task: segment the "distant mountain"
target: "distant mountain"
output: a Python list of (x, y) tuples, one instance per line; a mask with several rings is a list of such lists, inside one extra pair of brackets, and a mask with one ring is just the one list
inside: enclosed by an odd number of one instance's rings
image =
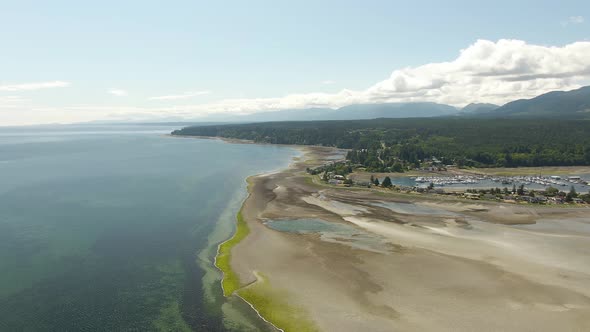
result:
[(428, 102), (417, 102), (415, 103), (395, 103), (373, 104), (360, 104), (347, 106), (340, 108), (330, 115), (330, 118), (338, 120), (370, 119), (379, 118), (402, 118), (425, 117), (432, 117), (452, 115), (456, 114), (460, 111), (452, 106)]
[(499, 118), (530, 118), (590, 119), (590, 85), (576, 90), (568, 91), (555, 91), (544, 94), (531, 99), (525, 99), (513, 101), (501, 106), (488, 103), (472, 103), (460, 109), (448, 105), (429, 102), (371, 104), (358, 104), (346, 106), (337, 109), (323, 108), (295, 109), (258, 113), (241, 116), (234, 116), (220, 115), (216, 117), (209, 117), (204, 121), (217, 122), (260, 122), (283, 121), (353, 120), (371, 119), (382, 118), (412, 118), (450, 116)]
[(276, 111), (263, 112), (239, 116), (234, 116), (228, 121), (236, 122), (234, 121), (243, 122), (256, 122), (279, 121), (298, 121), (315, 120), (335, 111), (334, 109), (326, 108), (308, 108), (306, 109), (291, 109)]
[(229, 117), (222, 115), (207, 117), (205, 121), (251, 122), (292, 121), (344, 120), (353, 120), (383, 118), (432, 117), (454, 115), (459, 113), (458, 109), (452, 106), (441, 104), (426, 102), (418, 102), (414, 103), (394, 103), (372, 104), (358, 104), (342, 107), (337, 109), (323, 108), (293, 109), (268, 112), (264, 112), (241, 116), (233, 116)]
[(518, 100), (508, 103), (503, 106), (481, 115), (488, 117), (525, 117), (548, 118), (573, 119), (590, 119), (590, 85), (576, 90), (568, 91), (555, 91), (544, 94), (531, 99), (524, 99)]
[(494, 104), (486, 103), (471, 103), (461, 109), (461, 112), (464, 113), (469, 114), (484, 113), (492, 111), (500, 107), (500, 106)]

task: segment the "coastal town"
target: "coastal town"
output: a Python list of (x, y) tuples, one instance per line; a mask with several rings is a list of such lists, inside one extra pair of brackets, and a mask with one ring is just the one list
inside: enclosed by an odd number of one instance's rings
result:
[[(589, 206), (590, 202), (590, 186), (588, 180), (577, 175), (564, 176), (556, 175), (533, 175), (497, 176), (459, 172), (455, 165), (448, 165), (444, 168), (429, 165), (415, 170), (421, 172), (422, 176), (384, 176), (380, 177), (372, 175), (367, 179), (368, 172), (356, 165), (351, 165), (347, 160), (337, 160), (312, 169), (306, 169), (309, 174), (320, 176), (321, 180), (330, 185), (339, 186), (385, 189), (401, 193), (442, 195), (472, 200), (485, 200), (519, 204), (563, 204)], [(455, 169), (449, 173), (447, 169)]]

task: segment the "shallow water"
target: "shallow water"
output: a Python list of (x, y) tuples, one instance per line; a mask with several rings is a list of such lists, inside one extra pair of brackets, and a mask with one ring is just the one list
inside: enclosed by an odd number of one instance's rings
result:
[(329, 222), (319, 219), (279, 219), (277, 220), (270, 220), (264, 223), (269, 227), (278, 231), (304, 234), (307, 233), (316, 233), (320, 234), (321, 239), (328, 242), (338, 243), (360, 249), (381, 252), (385, 252), (391, 249), (387, 242), (384, 238), (375, 234), (366, 232), (350, 224)]
[(182, 139), (162, 136), (175, 128), (148, 126), (57, 126), (53, 127), (0, 128), (0, 331), (129, 330), (141, 331), (162, 330), (172, 331), (193, 330), (222, 331), (230, 328), (259, 330), (265, 328), (237, 303), (232, 304), (225, 301), (218, 286), (219, 273), (211, 266), (216, 244), (230, 235), (238, 208), (245, 195), (245, 180), (247, 176), (287, 166), (296, 151), (284, 147), (228, 144), (215, 140)]
[(413, 215), (426, 215), (449, 216), (458, 216), (458, 214), (442, 209), (432, 207), (424, 206), (412, 203), (388, 202), (376, 202), (371, 205), (385, 208), (390, 210), (396, 213), (402, 214)]

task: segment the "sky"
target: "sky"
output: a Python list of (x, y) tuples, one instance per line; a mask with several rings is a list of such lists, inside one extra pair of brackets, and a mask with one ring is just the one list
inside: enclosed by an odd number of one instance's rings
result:
[(290, 1), (78, 1), (0, 1), (0, 126), (98, 121), (127, 121), (201, 119), (213, 114), (247, 114), (264, 111), (313, 107), (337, 107), (360, 103), (431, 101), (461, 107), (472, 102), (505, 103), (515, 99), (532, 97), (553, 90), (571, 90), (590, 83), (590, 1), (496, 1), (483, 3), (471, 1)]

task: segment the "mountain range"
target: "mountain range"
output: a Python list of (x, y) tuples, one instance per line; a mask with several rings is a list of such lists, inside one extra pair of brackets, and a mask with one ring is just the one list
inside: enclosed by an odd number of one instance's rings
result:
[(590, 119), (590, 85), (571, 91), (555, 91), (543, 94), (531, 99), (522, 99), (510, 102), (502, 106), (486, 103), (472, 103), (462, 108), (458, 108), (448, 105), (429, 102), (369, 104), (358, 104), (342, 107), (337, 109), (323, 108), (292, 109), (268, 112), (263, 112), (240, 116), (214, 115), (207, 117), (204, 121), (213, 122), (252, 122), (340, 120), (372, 119), (379, 118), (407, 118), (453, 116), (492, 118), (548, 118), (571, 119)]
[[(426, 102), (418, 102), (416, 103), (394, 103), (372, 104), (358, 104), (342, 107), (337, 109), (323, 108), (296, 109), (268, 112), (264, 112), (241, 116), (232, 116), (232, 122), (252, 122), (275, 121), (307, 121), (330, 120), (349, 120), (364, 119), (389, 118), (429, 117), (455, 115), (459, 113), (458, 109), (452, 106), (441, 104)], [(224, 120), (225, 116), (207, 118), (209, 120)]]
[(555, 91), (544, 94), (531, 99), (524, 99), (513, 101), (493, 110), (484, 113), (482, 116), (489, 117), (505, 117), (514, 118), (518, 117), (523, 118), (529, 117), (544, 118), (577, 119), (590, 119), (590, 86), (586, 86), (572, 91)]

